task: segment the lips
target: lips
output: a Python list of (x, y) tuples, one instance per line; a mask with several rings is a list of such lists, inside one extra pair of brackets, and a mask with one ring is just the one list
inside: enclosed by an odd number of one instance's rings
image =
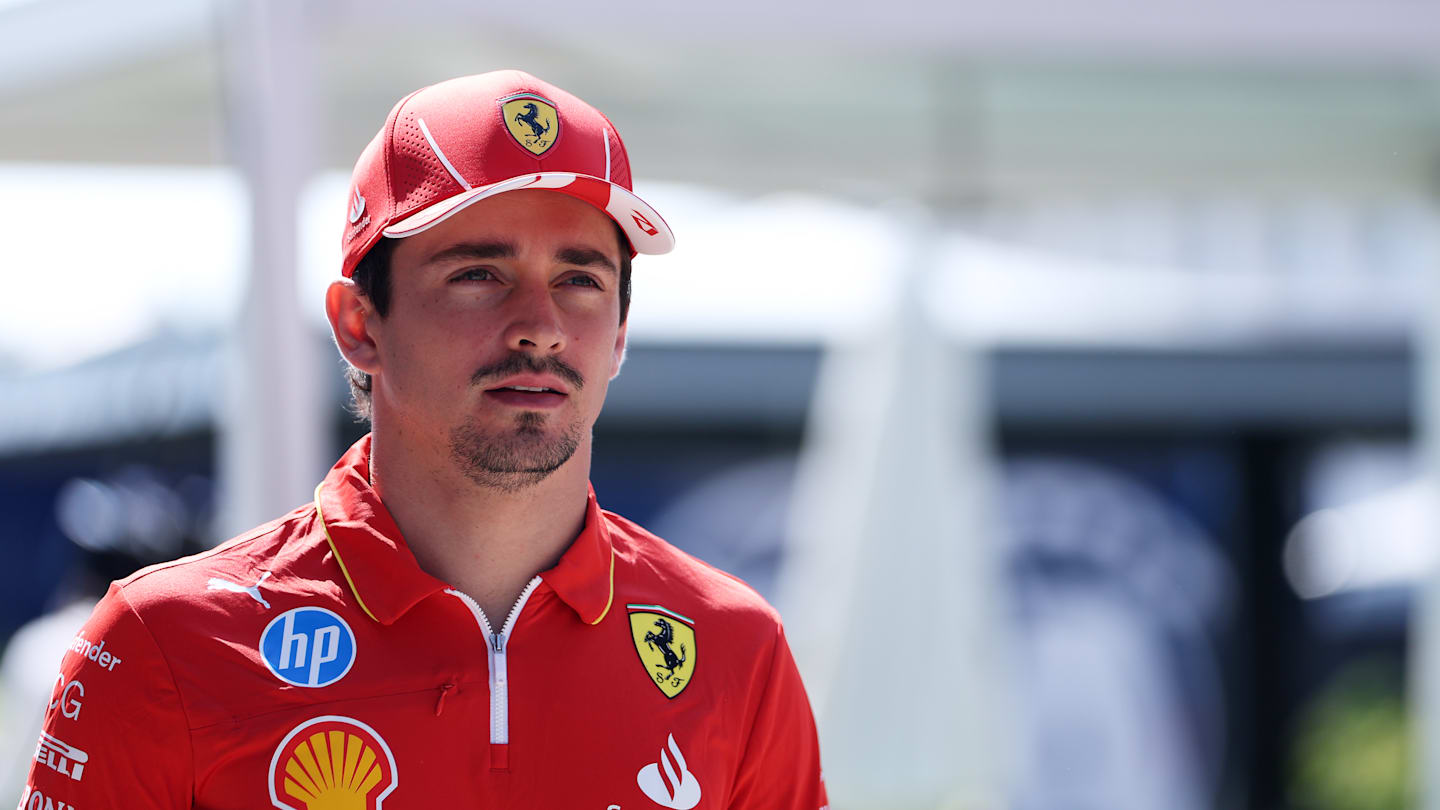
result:
[(563, 403), (568, 396), (564, 391), (552, 386), (540, 384), (525, 384), (513, 383), (485, 390), (485, 397), (489, 400), (515, 407), (534, 409), (546, 409), (556, 407)]

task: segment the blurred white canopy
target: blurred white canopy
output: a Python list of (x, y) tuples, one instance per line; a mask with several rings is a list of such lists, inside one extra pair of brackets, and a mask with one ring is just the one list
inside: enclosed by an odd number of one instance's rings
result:
[[(501, 67), (521, 67), (572, 89), (608, 113), (628, 140), (638, 177), (761, 191), (786, 188), (938, 198), (1060, 171), (1112, 177), (1153, 170), (1153, 163), (1202, 148), (1230, 158), (1256, 152), (1313, 172), (1406, 161), (1405, 152), (1356, 150), (1356, 126), (1408, 141), (1405, 110), (1417, 107), (1403, 80), (1434, 73), (1440, 64), (1440, 6), (1414, 0), (1304, 0), (1191, 2), (1187, 0), (971, 3), (907, 0), (885, 3), (741, 0), (714, 5), (550, 0), (542, 6), (453, 0), (310, 0), (291, 4), (313, 75), (317, 161), (346, 170), (397, 98), (426, 82)], [(6, 0), (0, 8), (0, 160), (224, 163), (227, 105), (222, 64), (224, 10), (242, 0), (152, 0), (127, 5), (101, 0)], [(1235, 83), (1250, 101), (1242, 144), (1194, 125), (1224, 108)], [(1136, 123), (1160, 127), (1161, 153), (1137, 143)], [(1329, 127), (1285, 124), (1288, 113), (1330, 115)], [(1268, 148), (1289, 140), (1312, 144), (1297, 151)], [(1388, 98), (1376, 98), (1376, 84), (1395, 85)], [(1215, 76), (1188, 75), (1198, 65)]]

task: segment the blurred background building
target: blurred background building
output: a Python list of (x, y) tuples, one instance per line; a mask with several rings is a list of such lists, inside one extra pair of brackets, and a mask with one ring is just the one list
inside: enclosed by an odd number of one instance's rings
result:
[[(783, 610), (820, 718), (833, 806), (1102, 810), (1440, 807), (1417, 774), (1440, 772), (1434, 599), (1433, 425), (1440, 244), (1440, 7), (1411, 0), (1009, 3), (726, 3), (726, 10), (553, 0), (545, 6), (363, 0), (0, 0), (0, 211), (6, 291), (0, 324), (0, 549), (9, 584), (0, 595), (0, 641), (13, 636), (0, 725), (24, 750), (51, 684), (20, 688), (46, 633), (61, 640), (38, 670), (51, 672), (100, 576), (217, 541), (308, 500), (315, 481), (364, 426), (353, 421), (320, 300), (336, 270), (349, 167), (398, 97), (424, 83), (513, 66), (570, 89), (608, 113), (627, 140), (640, 193), (670, 218), (678, 250), (637, 262), (630, 354), (596, 430), (594, 484), (604, 504), (752, 583)], [(16, 632), (48, 613), (58, 629)]]

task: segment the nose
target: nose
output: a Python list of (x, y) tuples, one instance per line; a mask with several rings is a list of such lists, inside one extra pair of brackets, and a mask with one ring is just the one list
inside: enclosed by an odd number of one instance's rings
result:
[(506, 329), (506, 344), (511, 350), (527, 352), (556, 353), (562, 350), (565, 344), (564, 332), (560, 322), (560, 314), (547, 289), (522, 289), (516, 290), (512, 297), (509, 323)]

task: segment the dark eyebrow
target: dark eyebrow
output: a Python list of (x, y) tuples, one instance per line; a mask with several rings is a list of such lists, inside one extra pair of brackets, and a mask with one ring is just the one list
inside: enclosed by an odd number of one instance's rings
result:
[(571, 247), (558, 250), (555, 255), (557, 261), (564, 264), (592, 267), (597, 266), (608, 270), (613, 274), (618, 274), (618, 269), (613, 261), (603, 252), (595, 249)]
[(444, 261), (463, 259), (478, 260), (500, 258), (513, 258), (518, 252), (512, 243), (501, 241), (490, 241), (488, 242), (472, 242), (460, 243), (449, 246), (433, 254), (426, 259), (425, 264), (432, 264)]

